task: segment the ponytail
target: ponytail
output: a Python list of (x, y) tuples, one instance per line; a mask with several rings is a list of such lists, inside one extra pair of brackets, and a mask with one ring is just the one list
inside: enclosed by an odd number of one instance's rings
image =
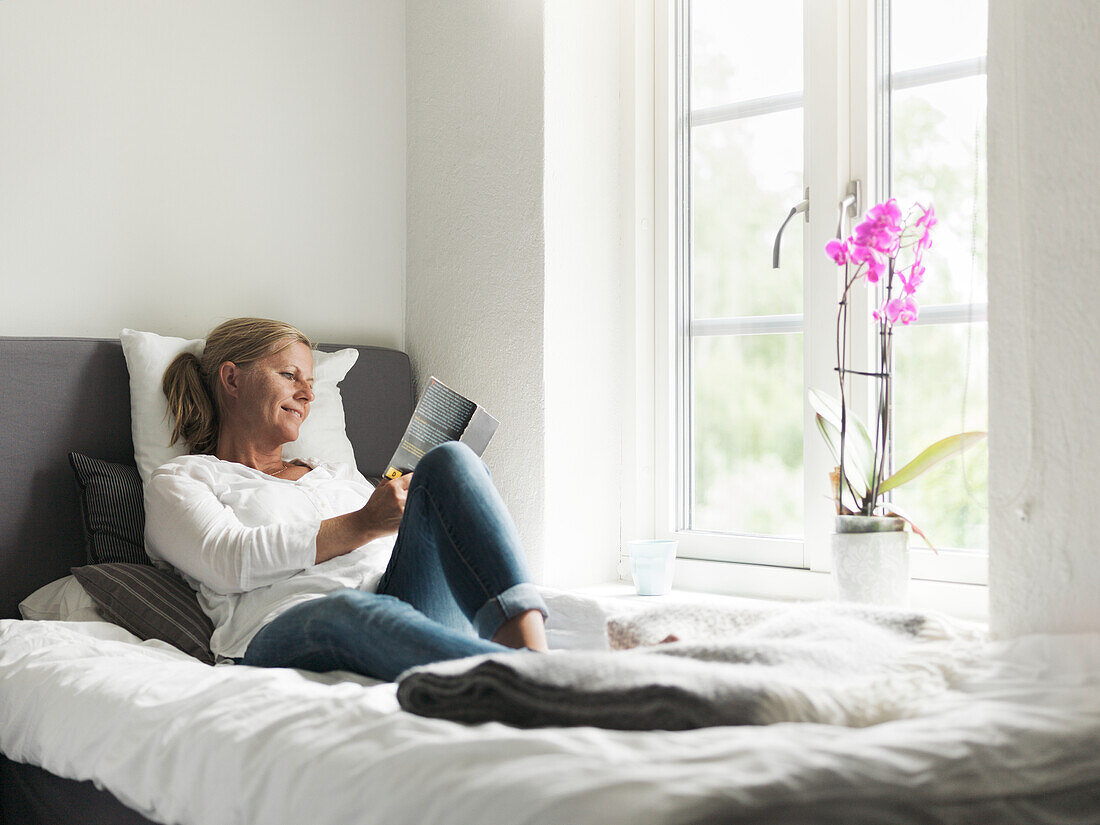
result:
[(203, 377), (200, 359), (193, 354), (184, 352), (175, 358), (164, 373), (162, 387), (168, 403), (168, 412), (173, 422), (171, 445), (181, 440), (188, 444), (192, 453), (211, 454), (216, 450), (219, 428), (219, 424), (216, 406), (209, 387)]

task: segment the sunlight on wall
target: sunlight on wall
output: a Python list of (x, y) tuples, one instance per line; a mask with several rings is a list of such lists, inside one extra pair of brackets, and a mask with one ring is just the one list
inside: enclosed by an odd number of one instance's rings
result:
[(1100, 553), (1096, 550), (1095, 501), (1100, 485), (1100, 443), (1094, 431), (1100, 394), (1100, 316), (1095, 271), (1100, 255), (1100, 162), (1094, 149), (1100, 123), (1096, 86), (1100, 63), (1094, 44), (1099, 12), (1092, 0), (1059, 0), (1041, 5), (1022, 0), (993, 4), (989, 43), (990, 428), (990, 627), (999, 635), (1100, 630)]
[(533, 0), (486, 0), (449, 4), (417, 0), (408, 4), (408, 196), (407, 347), (421, 384), (432, 374), (482, 405), (502, 423), (483, 456), (517, 524), (534, 577), (539, 581), (543, 565), (544, 469), (543, 320), (543, 5)]
[(612, 3), (563, 2), (546, 4), (545, 205), (546, 212), (545, 339), (547, 584), (589, 584), (615, 580), (623, 487), (622, 422), (630, 382), (626, 362), (633, 297), (620, 272), (619, 155), (619, 7)]

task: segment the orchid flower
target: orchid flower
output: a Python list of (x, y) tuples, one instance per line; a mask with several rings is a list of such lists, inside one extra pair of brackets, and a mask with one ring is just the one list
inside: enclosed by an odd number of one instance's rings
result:
[(889, 300), (884, 307), (886, 317), (890, 324), (896, 324), (899, 320), (903, 325), (907, 325), (917, 318), (919, 311), (919, 305), (910, 293), (900, 297)]
[(873, 250), (871, 258), (868, 261), (867, 281), (870, 283), (877, 283), (886, 271), (886, 263), (881, 253)]
[(886, 269), (886, 254), (871, 246), (856, 243), (853, 239), (849, 239), (848, 252), (848, 259), (856, 265), (867, 264), (867, 271), (866, 276), (869, 283), (877, 283)]
[[(918, 318), (920, 308), (914, 294), (922, 284), (926, 270), (922, 255), (932, 245), (931, 232), (937, 221), (934, 208), (915, 205), (909, 216), (920, 210), (916, 219), (904, 219), (895, 199), (873, 206), (847, 239), (831, 239), (825, 246), (826, 255), (845, 270), (844, 292), (837, 318), (837, 372), (840, 390), (840, 400), (830, 399), (812, 389), (809, 398), (817, 413), (817, 424), (838, 462), (835, 496), (838, 514), (857, 512), (865, 516), (897, 512), (891, 504), (879, 501), (882, 495), (946, 458), (985, 438), (985, 433), (963, 433), (938, 441), (900, 470), (888, 477), (885, 458), (890, 438), (890, 403), (892, 327), (909, 325)], [(871, 285), (883, 282), (882, 304), (871, 313), (879, 328), (877, 360), (870, 372), (850, 369), (844, 337), (847, 328), (848, 292), (861, 276)], [(863, 375), (878, 380), (878, 416), (873, 439), (845, 401), (846, 386), (853, 377)], [(905, 267), (899, 264), (903, 233), (908, 257)], [(895, 274), (900, 285), (900, 295), (894, 284)], [(856, 510), (848, 509), (849, 500)]]
[(908, 271), (909, 274), (907, 278), (899, 272), (899, 277), (903, 284), (903, 293), (907, 295), (912, 295), (922, 282), (925, 271), (925, 267), (921, 261), (917, 259)]
[(867, 212), (863, 221), (854, 228), (853, 239), (856, 244), (869, 247), (889, 257), (896, 255), (902, 230), (902, 215), (894, 198), (875, 206)]
[(829, 241), (826, 245), (826, 252), (838, 266), (843, 266), (850, 258), (850, 250), (849, 246), (851, 238), (846, 240), (834, 239)]
[(922, 208), (922, 215), (914, 222), (914, 228), (919, 229), (923, 228), (923, 231), (917, 241), (916, 252), (918, 259), (920, 254), (931, 246), (931, 230), (938, 223), (933, 205), (929, 205), (927, 209)]
[(927, 209), (917, 203), (917, 207), (921, 209), (922, 214), (914, 223), (914, 227), (923, 227), (930, 231), (938, 222), (935, 213), (934, 206), (930, 204)]

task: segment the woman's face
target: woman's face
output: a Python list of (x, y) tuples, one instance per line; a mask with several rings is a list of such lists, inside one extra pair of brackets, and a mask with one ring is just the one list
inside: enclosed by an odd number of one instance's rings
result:
[(240, 374), (237, 415), (257, 440), (266, 442), (277, 439), (280, 444), (296, 441), (300, 427), (308, 415), (313, 398), (313, 358), (311, 349), (304, 343), (297, 342), (256, 361)]

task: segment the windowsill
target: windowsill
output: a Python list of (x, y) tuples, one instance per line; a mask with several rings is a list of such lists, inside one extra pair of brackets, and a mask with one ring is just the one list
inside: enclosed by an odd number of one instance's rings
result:
[(657, 596), (637, 594), (634, 585), (629, 582), (608, 582), (601, 584), (573, 587), (570, 592), (598, 598), (613, 598), (626, 600), (641, 606), (657, 604), (714, 602), (723, 603), (734, 601), (767, 602), (780, 601), (776, 599), (766, 599), (708, 592), (686, 590), (675, 587), (669, 593)]
[[(714, 562), (677, 558), (673, 592), (666, 596), (637, 596), (629, 578), (629, 562), (625, 558), (621, 567), (626, 577), (619, 581), (576, 589), (590, 595), (623, 597), (642, 603), (659, 603), (663, 601), (697, 601), (730, 596), (740, 598), (771, 601), (807, 601), (832, 600), (834, 596), (831, 574), (802, 569), (724, 562)], [(988, 591), (986, 586), (913, 579), (910, 585), (910, 608), (937, 611), (959, 619), (985, 624), (988, 620)]]

